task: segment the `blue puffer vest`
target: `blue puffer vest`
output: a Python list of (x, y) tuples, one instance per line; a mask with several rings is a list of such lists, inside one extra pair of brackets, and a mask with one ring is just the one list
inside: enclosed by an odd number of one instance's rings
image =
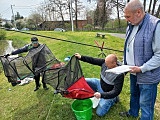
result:
[[(134, 57), (135, 65), (137, 66), (141, 66), (149, 60), (153, 55), (154, 54), (152, 48), (152, 41), (154, 37), (154, 33), (158, 22), (160, 22), (160, 20), (152, 15), (146, 14), (142, 22), (140, 23), (138, 31), (135, 37), (134, 46)], [(137, 73), (137, 83), (140, 84), (151, 84), (155, 83), (160, 82), (160, 67), (157, 68), (153, 70), (149, 71), (148, 71), (144, 73)], [(127, 41), (133, 28), (133, 26), (130, 26), (127, 32), (127, 38), (125, 43), (124, 56), (124, 64), (127, 64), (126, 59), (126, 49)]]

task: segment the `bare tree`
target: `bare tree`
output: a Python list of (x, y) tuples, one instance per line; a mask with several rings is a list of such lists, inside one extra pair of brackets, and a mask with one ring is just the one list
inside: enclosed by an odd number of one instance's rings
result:
[(39, 24), (42, 22), (42, 18), (40, 14), (36, 13), (32, 13), (28, 18), (27, 24), (29, 25), (26, 25), (30, 27), (29, 28), (33, 29), (37, 29)]
[(158, 9), (155, 15), (157, 17), (159, 17), (160, 13), (160, 5), (159, 3)]
[[(63, 9), (66, 8), (65, 3), (61, 0), (49, 0), (49, 3), (51, 7), (50, 9), (55, 12), (56, 12), (56, 16), (58, 20), (60, 17), (63, 22), (64, 22), (64, 18), (63, 13), (64, 12)], [(55, 17), (55, 19), (56, 19), (56, 18)]]
[(120, 17), (120, 13), (122, 13), (125, 6), (126, 2), (122, 0), (111, 0), (112, 6), (114, 10), (115, 7), (117, 12), (118, 26), (120, 29), (121, 25), (120, 20), (121, 22)]
[(80, 11), (84, 9), (84, 5), (83, 7), (82, 2), (79, 1), (81, 0), (76, 0), (74, 1), (75, 3), (75, 9), (73, 9), (75, 16), (75, 21), (76, 29), (78, 29), (78, 13), (80, 13)]
[(46, 15), (49, 20), (50, 21), (55, 20), (53, 21), (57, 20), (62, 21), (61, 27), (62, 26), (64, 27), (65, 26), (64, 21), (64, 16), (68, 13), (66, 12), (69, 8), (68, 7), (68, 0), (46, 0), (44, 4), (44, 7), (42, 7), (46, 10), (44, 10), (45, 12), (45, 16), (46, 18)]
[(116, 4), (117, 8), (116, 6), (117, 10), (117, 14), (119, 26), (120, 29), (120, 22), (119, 9), (119, 4), (118, 6), (119, 1), (117, 0), (117, 6)]
[(75, 0), (75, 19), (76, 29), (78, 29), (77, 16), (77, 0)]
[(102, 29), (104, 29), (105, 25), (107, 21), (106, 11), (107, 13), (106, 8), (106, 0), (103, 0), (104, 4), (103, 2), (102, 10), (102, 14), (101, 18), (102, 24), (101, 23)]
[(37, 13), (41, 15), (43, 21), (48, 21), (47, 13), (46, 13), (45, 9), (45, 5), (42, 5), (37, 8)]
[(99, 25), (98, 22), (98, 17), (99, 13), (98, 4), (94, 14), (94, 28)]
[[(97, 7), (95, 13), (94, 22), (96, 23), (93, 25), (100, 25), (102, 28), (103, 29), (106, 23), (109, 19), (111, 17), (108, 17), (112, 14), (112, 10), (116, 9), (117, 13), (117, 17), (119, 22), (119, 28), (120, 26), (120, 12), (122, 12), (126, 2), (123, 0), (98, 0), (97, 3)], [(91, 1), (92, 0), (88, 1), (91, 2)]]
[(156, 0), (153, 1), (152, 13), (150, 14), (154, 15), (156, 3), (158, 1)]
[(152, 0), (150, 0), (148, 12), (149, 14), (151, 10)]
[(144, 0), (143, 4), (144, 8), (144, 12), (146, 9), (146, 0)]
[(98, 12), (97, 16), (97, 20), (98, 18), (97, 23), (100, 27), (101, 26), (102, 29), (104, 29), (104, 27), (106, 19), (106, 13), (105, 15), (106, 11), (106, 1), (104, 0), (98, 0), (97, 7), (97, 14)]
[(54, 20), (54, 10), (53, 12), (54, 6), (52, 6), (52, 4), (48, 1), (44, 1), (44, 2), (40, 4), (42, 5), (37, 8), (37, 14), (38, 12), (41, 16), (43, 21), (50, 21)]

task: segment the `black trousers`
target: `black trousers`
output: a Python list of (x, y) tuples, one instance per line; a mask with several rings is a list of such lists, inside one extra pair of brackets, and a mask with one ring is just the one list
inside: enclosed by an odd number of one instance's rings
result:
[[(40, 83), (40, 73), (39, 73), (34, 76), (36, 87), (39, 87), (40, 85), (39, 81)], [(43, 86), (47, 84), (42, 80), (42, 82)]]

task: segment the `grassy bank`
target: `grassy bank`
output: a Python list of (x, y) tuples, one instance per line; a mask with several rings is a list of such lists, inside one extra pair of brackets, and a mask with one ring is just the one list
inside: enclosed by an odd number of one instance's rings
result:
[[(31, 82), (27, 85), (22, 86), (18, 86), (12, 87), (8, 82), (2, 71), (0, 75), (0, 96), (1, 94), (0, 101), (0, 120), (75, 120), (75, 115), (71, 109), (71, 105), (73, 101), (72, 99), (65, 98), (60, 95), (53, 95), (54, 90), (50, 85), (48, 91), (43, 90), (42, 87), (35, 93), (33, 90), (35, 86), (34, 81)], [(95, 37), (97, 33), (93, 32), (66, 32), (40, 31), (36, 32), (31, 32), (31, 33), (48, 36), (55, 38), (86, 44), (91, 45), (89, 46), (67, 42), (42, 37), (38, 37), (40, 42), (46, 44), (51, 50), (56, 57), (58, 59), (63, 62), (65, 57), (70, 56), (77, 52), (83, 55), (87, 55), (95, 57), (98, 57), (98, 54), (102, 51), (98, 48), (90, 46), (96, 46), (94, 39), (101, 45), (103, 41), (105, 42), (104, 47), (119, 50), (123, 50), (124, 40), (119, 38), (114, 37), (107, 34), (105, 39)], [(129, 79), (128, 74), (125, 78), (124, 86), (121, 94), (120, 95), (120, 102), (113, 107), (111, 109), (108, 114), (103, 117), (98, 117), (95, 113), (95, 109), (93, 109), (93, 114), (92, 120), (133, 120), (137, 120), (134, 118), (123, 118), (118, 115), (118, 112), (128, 110), (129, 106)], [(23, 46), (26, 44), (30, 43), (30, 39), (33, 35), (19, 33), (17, 32), (7, 31), (7, 40), (13, 40), (13, 44), (16, 49)], [(99, 78), (100, 68), (96, 66), (93, 66), (89, 64), (81, 62), (81, 66), (85, 77), (95, 77)], [(105, 54), (115, 53), (120, 61), (122, 60), (123, 53), (115, 51), (104, 49)], [(159, 114), (160, 104), (160, 98), (158, 94), (158, 98), (156, 104), (155, 119), (160, 118), (160, 112)]]

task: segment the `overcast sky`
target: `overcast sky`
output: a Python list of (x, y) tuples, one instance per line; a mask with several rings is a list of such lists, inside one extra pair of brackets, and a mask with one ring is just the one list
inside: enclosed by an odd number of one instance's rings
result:
[[(19, 12), (21, 16), (26, 17), (32, 13), (32, 11), (36, 10), (36, 9), (41, 3), (45, 1), (46, 0), (0, 0), (0, 16), (3, 18), (10, 20), (12, 15), (11, 4), (13, 9), (14, 14), (17, 14), (15, 13)], [(88, 1), (86, 0), (80, 0), (83, 1)]]
[[(13, 7), (13, 11), (15, 15), (18, 11), (19, 12), (21, 16), (26, 17), (28, 17), (32, 12), (32, 11), (36, 10), (37, 7), (40, 6), (41, 3), (45, 1), (46, 0), (0, 0), (0, 16), (3, 18), (10, 20), (12, 15), (11, 4)], [(85, 1), (86, 3), (85, 2), (85, 6), (88, 6), (89, 8), (94, 7), (95, 3), (93, 1), (91, 6), (90, 4), (86, 2), (87, 0), (82, 0), (80, 1)], [(160, 3), (160, 0), (157, 1)], [(144, 0), (140, 0), (142, 1)]]
[(31, 15), (31, 11), (33, 9), (34, 11), (37, 6), (38, 8), (38, 5), (41, 5), (39, 4), (45, 0), (0, 0), (0, 14), (2, 18), (11, 19), (12, 14), (11, 5), (13, 5), (13, 11), (15, 15), (17, 11), (18, 13), (19, 11), (20, 15), (21, 15), (25, 17), (27, 17), (30, 13)]

